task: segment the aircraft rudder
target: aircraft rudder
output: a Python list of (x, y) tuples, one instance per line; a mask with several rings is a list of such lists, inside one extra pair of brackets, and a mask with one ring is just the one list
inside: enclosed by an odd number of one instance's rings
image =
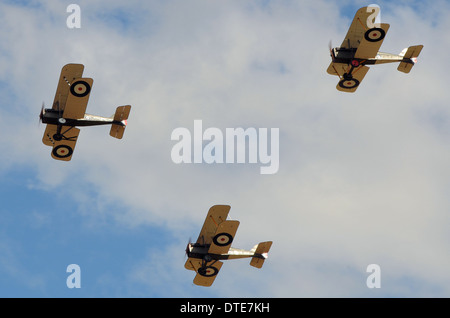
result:
[(114, 122), (111, 127), (110, 134), (113, 137), (118, 139), (122, 139), (125, 129), (127, 125), (127, 122), (131, 108), (130, 104), (125, 106), (120, 106), (116, 108), (116, 111), (113, 118)]
[(251, 258), (250, 265), (257, 268), (261, 268), (263, 266), (264, 262), (268, 257), (268, 253), (272, 245), (272, 241), (268, 241), (266, 242), (262, 242), (255, 246), (252, 250), (253, 252), (253, 249), (255, 254), (256, 255)]

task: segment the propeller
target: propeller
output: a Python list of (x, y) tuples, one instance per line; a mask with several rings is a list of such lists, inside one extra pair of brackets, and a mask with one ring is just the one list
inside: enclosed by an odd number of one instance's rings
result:
[(189, 245), (190, 246), (192, 242), (191, 238), (189, 238), (188, 245), (186, 246), (185, 253), (185, 257), (188, 258), (189, 249)]
[(42, 122), (45, 111), (45, 106), (44, 101), (42, 104), (40, 113), (39, 118), (39, 124), (43, 123)]
[(328, 44), (328, 48), (329, 48), (330, 55), (332, 55), (332, 41), (330, 40)]

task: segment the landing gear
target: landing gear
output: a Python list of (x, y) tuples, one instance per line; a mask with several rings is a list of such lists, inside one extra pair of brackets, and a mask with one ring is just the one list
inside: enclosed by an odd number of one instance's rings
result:
[(213, 265), (217, 262), (215, 261), (209, 265), (206, 265), (213, 260), (211, 256), (212, 255), (207, 254), (203, 256), (202, 262), (202, 266), (198, 269), (198, 273), (202, 276), (209, 277), (217, 275), (217, 274), (219, 270), (215, 267)]
[(354, 78), (352, 74), (354, 70), (358, 71), (360, 67), (364, 66), (364, 61), (362, 62), (356, 59), (352, 59), (350, 63), (350, 68), (348, 72), (344, 73), (341, 79), (338, 84), (341, 88), (348, 89), (352, 89), (358, 86), (361, 83), (355, 78)]
[[(64, 140), (75, 141), (77, 137), (78, 136), (70, 137), (66, 137), (65, 134), (75, 127), (73, 126), (72, 126), (65, 131), (61, 133), (62, 125), (58, 125), (57, 130), (57, 132), (52, 136), (53, 140), (58, 141)], [(59, 120), (63, 119), (65, 123), (65, 119), (61, 118)]]
[(353, 79), (353, 76), (352, 75), (348, 73), (344, 73), (343, 76), (343, 77), (345, 80), (349, 80)]

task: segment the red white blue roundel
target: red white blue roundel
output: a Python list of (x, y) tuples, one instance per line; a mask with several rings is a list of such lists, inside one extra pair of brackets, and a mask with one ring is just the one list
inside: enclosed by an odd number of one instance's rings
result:
[(77, 81), (71, 84), (70, 89), (71, 94), (78, 97), (83, 97), (89, 94), (89, 93), (91, 89), (90, 84), (85, 81), (79, 80), (81, 81)]
[(226, 233), (220, 233), (216, 235), (215, 235), (213, 239), (214, 244), (215, 244), (219, 246), (225, 246), (231, 244), (233, 238), (230, 234)]
[(359, 85), (359, 81), (357, 79), (353, 78), (351, 79), (347, 79), (349, 80), (344, 79), (339, 82), (339, 86), (345, 89), (351, 89)]
[(55, 147), (54, 148), (52, 151), (53, 155), (58, 158), (66, 158), (72, 155), (73, 151), (73, 150), (70, 146), (64, 145), (59, 145)]
[(365, 39), (370, 42), (376, 42), (382, 40), (385, 36), (385, 32), (383, 29), (379, 28), (373, 28), (368, 30), (367, 30), (364, 35)]
[(201, 276), (210, 277), (217, 275), (218, 271), (218, 269), (212, 266), (206, 266), (198, 269), (198, 272)]

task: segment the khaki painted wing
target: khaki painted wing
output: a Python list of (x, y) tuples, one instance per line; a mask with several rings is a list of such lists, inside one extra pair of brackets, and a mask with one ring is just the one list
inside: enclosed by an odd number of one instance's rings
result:
[(71, 82), (67, 99), (63, 114), (63, 118), (74, 119), (79, 119), (84, 117), (91, 90), (93, 83), (93, 78), (77, 78)]
[(381, 23), (378, 27), (367, 30), (361, 40), (358, 48), (355, 53), (355, 58), (364, 59), (374, 58), (377, 54), (383, 42), (385, 36), (389, 28), (389, 24)]
[(360, 66), (352, 72), (353, 79), (348, 80), (342, 79), (339, 81), (336, 87), (339, 91), (348, 92), (355, 92), (356, 90), (359, 86), (366, 74), (370, 68), (366, 66)]
[(194, 279), (194, 284), (207, 287), (211, 286), (220, 270), (223, 264), (221, 261), (215, 261), (207, 263), (205, 268), (202, 270), (202, 262), (200, 259), (188, 258), (184, 267), (190, 270), (195, 270), (197, 273)]
[(337, 76), (342, 77), (344, 73), (348, 71), (349, 67), (348, 64), (331, 62), (327, 70), (327, 73), (332, 75), (336, 75)]
[(53, 146), (55, 142), (53, 139), (53, 135), (56, 134), (57, 130), (57, 126), (55, 125), (47, 124), (44, 133), (42, 140), (45, 145), (53, 147)]
[(364, 37), (364, 35), (368, 29), (372, 28), (375, 23), (375, 20), (378, 14), (376, 11), (375, 7), (364, 7), (359, 9), (356, 13), (347, 33), (341, 45), (341, 48), (354, 49), (359, 47), (361, 41)]
[(226, 254), (228, 251), (234, 238), (238, 228), (240, 222), (235, 220), (228, 220), (219, 224), (217, 228), (216, 232), (213, 237), (211, 244), (208, 250), (208, 253), (213, 254)]
[(81, 78), (84, 70), (84, 65), (80, 64), (67, 64), (62, 68), (54, 100), (52, 108), (55, 110), (63, 111), (64, 110), (69, 92), (70, 84), (73, 80), (77, 78)]
[(76, 127), (64, 126), (62, 127), (61, 132), (66, 138), (62, 140), (55, 140), (53, 136), (57, 133), (57, 125), (47, 125), (43, 138), (43, 143), (49, 146), (53, 147), (51, 155), (54, 159), (59, 160), (66, 161), (70, 161), (75, 147), (80, 130)]
[(206, 218), (196, 243), (203, 244), (211, 244), (213, 237), (215, 234), (218, 226), (227, 219), (228, 214), (231, 207), (228, 205), (214, 205), (209, 209), (208, 214)]

